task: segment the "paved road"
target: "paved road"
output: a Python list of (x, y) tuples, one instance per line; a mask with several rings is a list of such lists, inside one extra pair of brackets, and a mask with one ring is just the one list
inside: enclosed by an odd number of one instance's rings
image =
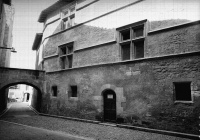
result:
[[(83, 139), (89, 139), (93, 138), (97, 140), (189, 140), (189, 139), (171, 136), (147, 132), (140, 131), (121, 128), (104, 125), (83, 122), (64, 119), (58, 118), (49, 117), (37, 115), (33, 113), (26, 103), (14, 103), (9, 110), (4, 116), (0, 118), (0, 140), (40, 140), (48, 140), (46, 139), (55, 140), (60, 140), (64, 139), (69, 140), (74, 139), (78, 140)], [(77, 137), (77, 135), (80, 136), (82, 137)]]
[[(53, 131), (46, 129), (35, 127), (24, 125), (18, 123), (14, 123), (9, 121), (0, 120), (0, 140), (84, 140), (87, 138), (72, 135), (62, 132), (57, 131)], [(1, 117), (1, 119), (8, 118), (6, 119), (17, 118), (24, 119), (28, 117), (32, 117), (37, 115), (30, 109), (27, 103), (21, 103), (17, 102), (11, 104), (8, 111)]]
[(9, 103), (8, 108), (9, 108), (7, 112), (2, 116), (2, 118), (15, 117), (28, 117), (36, 115), (38, 114), (36, 114), (29, 108), (28, 103), (24, 102), (14, 102), (10, 104)]
[(80, 138), (82, 137), (75, 136), (61, 132), (57, 131), (53, 131), (45, 129), (34, 127), (23, 125), (18, 124), (9, 122), (3, 121), (0, 120), (0, 140), (86, 140), (86, 138)]

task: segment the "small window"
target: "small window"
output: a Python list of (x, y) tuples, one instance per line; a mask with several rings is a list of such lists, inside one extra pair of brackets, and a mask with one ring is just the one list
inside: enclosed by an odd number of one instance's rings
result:
[(71, 7), (69, 11), (70, 11), (70, 14), (74, 14), (75, 12), (75, 6)]
[(71, 97), (77, 97), (77, 86), (71, 86)]
[(122, 52), (121, 50), (122, 54), (122, 60), (130, 60), (130, 44), (126, 44), (121, 46)]
[(175, 100), (178, 101), (192, 101), (191, 88), (191, 82), (176, 82), (178, 83), (174, 83), (175, 93)]
[(143, 26), (136, 28), (132, 31), (134, 31), (134, 38), (142, 37), (143, 36), (143, 32), (144, 28)]
[(57, 86), (52, 86), (52, 96), (57, 97)]
[(68, 20), (66, 19), (64, 20), (63, 21), (63, 30), (68, 28)]
[(61, 55), (65, 55), (66, 53), (66, 47), (62, 47), (60, 50), (62, 51), (60, 51)]
[(140, 42), (136, 42), (134, 43), (135, 53), (135, 58), (143, 58), (144, 56), (144, 41), (138, 41)]
[(69, 14), (68, 10), (64, 11), (63, 10), (63, 15), (66, 16), (68, 16), (68, 12)]
[(71, 54), (73, 51), (73, 46), (71, 45), (72, 46), (67, 46), (67, 51), (68, 49), (67, 54)]
[(68, 61), (68, 68), (72, 68), (72, 65), (73, 55), (69, 55), (68, 57), (67, 55)]
[(60, 60), (61, 69), (65, 69), (66, 67), (66, 57), (64, 56), (65, 57), (61, 57)]
[(75, 17), (76, 9), (76, 5), (72, 5), (71, 7), (66, 7), (66, 8), (62, 10), (62, 16), (63, 24), (62, 22), (63, 26), (63, 30), (67, 29), (75, 25)]
[(121, 41), (129, 40), (130, 38), (130, 30), (125, 30), (121, 32)]
[(70, 16), (70, 25), (71, 27), (75, 25), (75, 19), (73, 15), (71, 18)]

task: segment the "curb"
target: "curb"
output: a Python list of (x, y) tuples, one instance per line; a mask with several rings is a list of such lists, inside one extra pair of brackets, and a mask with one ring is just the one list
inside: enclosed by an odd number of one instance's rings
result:
[(39, 112), (30, 105), (27, 106), (37, 115), (39, 115)]
[(154, 129), (142, 127), (133, 126), (125, 125), (121, 125), (117, 124), (117, 127), (130, 129), (134, 130), (138, 130), (141, 131), (154, 133), (173, 136), (179, 137), (192, 139), (197, 140), (199, 140), (200, 138), (200, 136), (197, 135), (184, 133), (171, 131), (163, 130)]
[(197, 135), (184, 133), (171, 131), (162, 130), (154, 129), (149, 128), (141, 127), (126, 125), (110, 123), (103, 122), (91, 120), (82, 119), (69, 117), (53, 115), (41, 113), (38, 113), (38, 115), (50, 117), (66, 119), (71, 120), (83, 122), (92, 123), (96, 124), (109, 126), (114, 127), (124, 128), (128, 129), (137, 130), (141, 131), (154, 133), (173, 136), (184, 138), (188, 138), (190, 139), (199, 140), (200, 138), (200, 136)]
[(65, 119), (77, 121), (84, 122), (93, 123), (98, 124), (102, 122), (98, 121), (90, 120), (75, 118), (62, 116), (53, 115), (41, 113), (39, 113), (39, 115), (44, 116), (52, 117)]

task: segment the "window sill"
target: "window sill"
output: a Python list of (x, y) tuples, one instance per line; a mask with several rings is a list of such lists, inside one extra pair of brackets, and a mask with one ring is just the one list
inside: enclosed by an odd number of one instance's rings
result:
[(62, 68), (58, 71), (60, 71), (66, 70), (73, 69), (73, 67), (67, 68), (68, 67), (64, 68)]
[(70, 97), (69, 100), (78, 101), (78, 97)]
[(51, 96), (51, 98), (56, 99), (58, 97), (56, 96)]
[(185, 104), (193, 104), (195, 102), (191, 101), (175, 101), (174, 104), (182, 103)]
[(194, 52), (183, 53), (177, 54), (167, 55), (159, 56), (151, 57), (137, 58), (139, 59), (126, 60), (122, 61), (122, 60), (114, 62), (106, 63), (101, 63), (90, 65), (88, 65), (82, 66), (63, 69), (52, 71), (46, 71), (47, 74), (55, 73), (64, 71), (68, 71), (73, 70), (86, 68), (95, 67), (101, 66), (116, 65), (122, 64), (133, 63), (137, 63), (145, 61), (151, 61), (161, 59), (171, 58), (178, 57), (187, 56), (191, 56), (195, 55), (195, 56), (200, 54), (200, 51), (196, 51)]

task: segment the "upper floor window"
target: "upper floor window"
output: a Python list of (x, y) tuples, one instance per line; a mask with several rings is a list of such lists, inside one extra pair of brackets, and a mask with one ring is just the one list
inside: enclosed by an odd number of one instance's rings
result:
[(124, 60), (129, 60), (141, 58), (144, 58), (144, 51), (146, 32), (146, 20), (144, 21), (138, 22), (133, 24), (118, 28), (117, 30), (119, 31), (119, 43), (121, 47), (121, 59)]
[(74, 52), (73, 47), (73, 43), (70, 43), (66, 44), (59, 46), (59, 55), (60, 65), (61, 69), (72, 68), (73, 60), (73, 50)]
[(69, 7), (62, 10), (62, 28), (63, 30), (71, 27), (75, 25), (75, 14), (76, 8), (74, 3), (73, 5), (69, 6)]

